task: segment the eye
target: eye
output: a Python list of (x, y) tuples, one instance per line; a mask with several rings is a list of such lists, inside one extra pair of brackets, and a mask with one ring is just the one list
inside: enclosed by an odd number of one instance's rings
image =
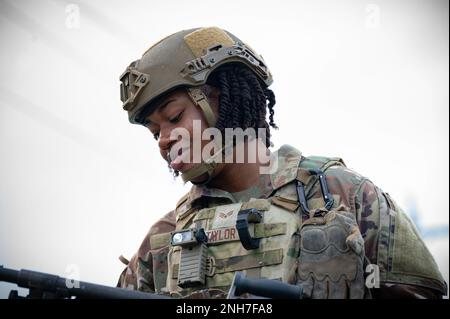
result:
[(169, 120), (170, 123), (174, 124), (180, 121), (181, 118), (184, 111), (183, 111), (179, 113), (174, 117), (170, 119)]
[(153, 133), (149, 125), (149, 123), (147, 120), (144, 124), (153, 136), (155, 140), (158, 140), (160, 136), (160, 133), (159, 132)]

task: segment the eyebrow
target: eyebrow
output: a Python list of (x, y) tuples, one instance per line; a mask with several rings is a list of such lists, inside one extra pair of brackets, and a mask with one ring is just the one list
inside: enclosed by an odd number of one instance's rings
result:
[[(167, 106), (170, 103), (176, 99), (174, 98), (170, 98), (172, 99), (169, 99), (164, 102), (155, 109), (155, 112), (161, 113)], [(148, 119), (148, 118), (150, 115), (146, 118), (146, 121), (147, 125), (154, 124), (156, 124)]]

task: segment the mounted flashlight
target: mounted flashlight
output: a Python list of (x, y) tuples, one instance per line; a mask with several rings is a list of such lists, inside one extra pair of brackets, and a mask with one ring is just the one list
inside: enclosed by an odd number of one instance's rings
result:
[(171, 234), (171, 246), (178, 246), (182, 247), (178, 275), (178, 286), (185, 288), (193, 287), (203, 285), (205, 284), (206, 276), (207, 242), (208, 238), (203, 228), (198, 229), (191, 229), (178, 231)]

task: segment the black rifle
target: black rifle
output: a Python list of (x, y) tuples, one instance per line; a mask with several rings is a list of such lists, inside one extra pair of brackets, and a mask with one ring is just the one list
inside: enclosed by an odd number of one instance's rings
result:
[(156, 294), (101, 285), (80, 281), (78, 282), (55, 275), (39, 272), (27, 270), (19, 270), (7, 269), (0, 265), (0, 281), (14, 283), (21, 287), (30, 289), (27, 297), (21, 297), (16, 290), (9, 291), (9, 299), (25, 298), (36, 299), (58, 299), (75, 297), (81, 299), (85, 298), (118, 299), (170, 299), (170, 297)]
[[(54, 275), (45, 273), (28, 270), (16, 270), (5, 268), (0, 265), (0, 281), (8, 282), (16, 284), (20, 287), (29, 288), (29, 294), (25, 297), (19, 296), (17, 290), (11, 290), (9, 294), (9, 299), (27, 298), (28, 299), (61, 299), (74, 297), (81, 299), (174, 299), (171, 297), (158, 294), (101, 285), (80, 281), (75, 281)], [(228, 294), (229, 299), (237, 298), (241, 295), (246, 293), (251, 294), (250, 298), (267, 298), (298, 299), (302, 297), (302, 290), (301, 286), (295, 285), (291, 285), (274, 280), (262, 279), (248, 279), (240, 272), (236, 272), (234, 279)]]

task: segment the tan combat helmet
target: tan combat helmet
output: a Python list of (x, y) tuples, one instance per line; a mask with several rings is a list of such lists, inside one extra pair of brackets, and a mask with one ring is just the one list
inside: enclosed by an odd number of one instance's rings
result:
[(272, 77), (262, 57), (232, 34), (217, 27), (207, 27), (180, 31), (161, 40), (149, 48), (140, 59), (131, 63), (120, 77), (121, 84), (120, 88), (123, 107), (128, 113), (130, 122), (134, 124), (143, 124), (144, 119), (139, 117), (143, 109), (158, 97), (175, 88), (183, 86), (188, 87), (194, 87), (204, 85), (208, 77), (217, 67), (229, 63), (242, 63), (250, 68), (268, 87), (272, 82)]
[[(209, 75), (218, 67), (229, 63), (240, 63), (246, 66), (256, 74), (268, 87), (273, 81), (272, 76), (262, 57), (242, 41), (229, 32), (216, 27), (198, 28), (180, 31), (161, 40), (149, 48), (140, 59), (135, 61), (130, 64), (120, 78), (121, 83), (120, 90), (123, 107), (128, 113), (129, 121), (134, 124), (145, 124), (145, 117), (152, 112), (155, 105), (154, 101), (168, 92), (179, 87), (185, 87), (193, 102), (201, 108), (210, 127), (215, 126), (216, 119), (206, 97), (198, 87), (206, 83)], [(193, 179), (205, 173), (209, 175), (209, 180), (217, 164), (213, 157), (181, 175), (185, 182)]]

